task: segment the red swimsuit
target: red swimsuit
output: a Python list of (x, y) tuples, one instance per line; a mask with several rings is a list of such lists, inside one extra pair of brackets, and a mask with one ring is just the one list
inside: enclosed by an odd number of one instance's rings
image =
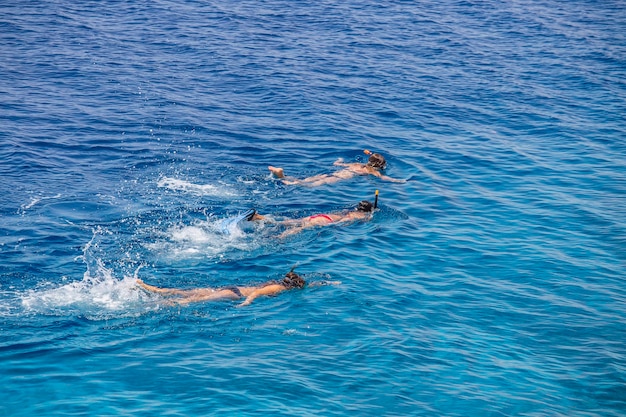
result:
[(312, 220), (318, 218), (326, 218), (331, 224), (333, 221), (333, 219), (329, 216), (325, 214), (317, 214), (312, 216), (311, 217), (310, 215), (309, 220)]

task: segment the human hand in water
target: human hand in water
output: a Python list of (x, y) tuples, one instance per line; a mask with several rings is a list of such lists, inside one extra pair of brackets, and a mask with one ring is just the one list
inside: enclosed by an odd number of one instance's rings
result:
[(344, 163), (344, 159), (340, 157), (340, 158), (337, 159), (333, 164), (333, 165), (338, 166), (343, 164)]

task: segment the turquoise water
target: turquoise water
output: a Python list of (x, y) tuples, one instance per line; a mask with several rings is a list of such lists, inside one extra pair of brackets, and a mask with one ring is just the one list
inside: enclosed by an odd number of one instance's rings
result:
[[(626, 409), (626, 293), (624, 283), (626, 236), (626, 8), (619, 1), (464, 1), (302, 2), (298, 1), (58, 2), (0, 5), (0, 387), (0, 416), (123, 415), (623, 416)], [(136, 277), (155, 285), (185, 288), (252, 284), (279, 278), (295, 264), (307, 280), (340, 280), (342, 285), (307, 288), (261, 299), (242, 309), (231, 301), (174, 306), (137, 288)], [(378, 188), (381, 204), (372, 221), (318, 228), (281, 240), (272, 225), (247, 225), (222, 235), (219, 222), (252, 207), (276, 217), (297, 217), (352, 208), (359, 200), (372, 198)], [(408, 180), (397, 184), (365, 176), (317, 188), (285, 186), (270, 176), (266, 166), (277, 164), (296, 177), (332, 172), (334, 160), (364, 161), (364, 147), (383, 153), (388, 161), (387, 175)]]

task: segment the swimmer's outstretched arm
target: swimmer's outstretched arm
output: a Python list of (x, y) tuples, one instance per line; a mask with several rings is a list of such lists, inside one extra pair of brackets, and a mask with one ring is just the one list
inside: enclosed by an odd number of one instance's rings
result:
[(398, 183), (405, 183), (406, 181), (407, 180), (401, 179), (396, 179), (382, 174), (381, 172), (377, 171), (372, 171), (371, 174), (385, 181), (393, 182)]
[(285, 286), (277, 284), (273, 284), (255, 290), (247, 296), (245, 301), (239, 304), (237, 307), (241, 307), (249, 305), (257, 298), (260, 296), (266, 296), (278, 294), (280, 292), (285, 290)]

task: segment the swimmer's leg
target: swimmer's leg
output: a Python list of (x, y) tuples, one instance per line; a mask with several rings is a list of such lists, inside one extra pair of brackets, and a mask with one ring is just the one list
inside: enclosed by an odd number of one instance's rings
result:
[(281, 179), (284, 184), (289, 185), (297, 185), (301, 183), (303, 181), (293, 178), (287, 178), (284, 173), (284, 169), (279, 167), (277, 167), (269, 166), (268, 168), (270, 171), (276, 178)]
[(289, 228), (283, 232), (277, 237), (280, 239), (284, 239), (295, 234), (297, 234), (301, 232), (305, 229), (307, 229), (313, 227), (315, 227), (311, 225), (300, 225), (302, 226), (297, 226)]
[(324, 174), (320, 174), (302, 179), (297, 179), (290, 177), (286, 177), (284, 173), (284, 169), (277, 167), (269, 166), (268, 168), (277, 179), (282, 179), (284, 184), (289, 185), (298, 185), (317, 186), (334, 183), (339, 181), (343, 179), (335, 175)]
[(151, 285), (144, 283), (141, 279), (137, 279), (137, 284), (148, 291), (156, 293), (165, 294), (176, 294), (181, 295), (186, 294), (186, 291), (181, 290), (177, 289), (162, 288)]
[(195, 302), (210, 301), (222, 300), (227, 299), (235, 300), (241, 298), (240, 296), (236, 294), (230, 289), (213, 290), (207, 291), (203, 289), (199, 289), (186, 293), (186, 297), (178, 298), (172, 301), (174, 304), (184, 305)]
[(340, 181), (345, 179), (334, 175), (322, 174), (314, 176), (304, 179), (299, 182), (302, 184), (311, 187), (315, 187), (328, 184), (332, 184)]
[(259, 213), (254, 213), (254, 215), (248, 220), (251, 221), (264, 221), (268, 220), (266, 216), (258, 214)]
[(313, 187), (337, 182), (340, 179), (333, 175), (325, 174), (319, 174), (314, 176), (308, 177), (299, 181), (300, 184)]

